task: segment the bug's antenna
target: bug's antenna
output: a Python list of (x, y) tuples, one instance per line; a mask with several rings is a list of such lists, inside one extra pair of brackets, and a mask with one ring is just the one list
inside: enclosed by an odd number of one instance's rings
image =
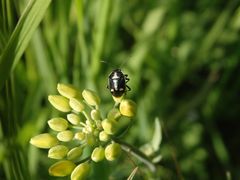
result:
[(101, 63), (104, 63), (108, 65), (108, 62), (106, 61), (100, 60)]
[(102, 60), (99, 61), (102, 63), (104, 63), (108, 65), (109, 66), (110, 65), (113, 69), (114, 67), (110, 62)]

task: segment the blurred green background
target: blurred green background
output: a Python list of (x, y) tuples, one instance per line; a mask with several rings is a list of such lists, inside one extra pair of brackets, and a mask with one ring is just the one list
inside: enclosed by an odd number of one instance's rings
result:
[[(108, 0), (97, 1), (85, 0), (36, 0), (1, 0), (0, 5), (0, 146), (0, 179), (59, 179), (48, 176), (48, 168), (54, 161), (47, 159), (47, 151), (37, 149), (29, 144), (29, 139), (36, 134), (48, 131), (47, 120), (56, 113), (47, 101), (48, 94), (55, 94), (57, 82), (72, 83), (80, 89), (89, 88), (98, 92), (107, 111), (113, 104), (110, 92), (106, 89), (108, 74), (115, 68), (120, 68), (131, 77), (128, 84), (132, 89), (126, 96), (137, 102), (138, 110), (134, 125), (124, 138), (128, 142), (138, 147), (150, 141), (153, 133), (155, 116), (159, 118), (162, 124), (163, 138), (159, 152), (162, 156), (162, 160), (158, 164), (157, 174), (153, 175), (143, 165), (134, 179), (240, 179), (240, 69), (240, 0), (200, 0), (196, 1), (186, 0), (182, 1), (176, 0), (142, 0), (138, 1)], [(105, 162), (96, 164), (89, 179), (126, 179), (134, 166), (126, 155), (121, 160), (114, 163)]]

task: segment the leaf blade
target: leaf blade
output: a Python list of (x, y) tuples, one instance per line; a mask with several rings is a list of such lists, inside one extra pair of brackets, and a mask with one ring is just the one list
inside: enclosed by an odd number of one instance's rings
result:
[(11, 71), (17, 63), (21, 57), (25, 50), (34, 32), (43, 18), (46, 11), (51, 1), (52, 0), (30, 0), (28, 4), (22, 14), (9, 40), (5, 48), (0, 56), (0, 89), (3, 87), (4, 83), (10, 75)]
[(162, 139), (162, 135), (161, 126), (159, 118), (155, 118), (155, 127), (153, 136), (151, 142), (153, 149), (155, 152), (159, 150)]

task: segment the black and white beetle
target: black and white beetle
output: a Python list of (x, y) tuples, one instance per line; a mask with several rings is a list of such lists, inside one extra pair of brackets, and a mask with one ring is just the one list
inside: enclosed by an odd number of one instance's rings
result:
[(128, 75), (123, 73), (121, 70), (122, 69), (114, 69), (110, 74), (108, 78), (108, 83), (107, 87), (110, 91), (113, 96), (116, 97), (121, 97), (126, 91), (130, 91), (131, 89), (130, 87), (125, 84), (129, 81)]

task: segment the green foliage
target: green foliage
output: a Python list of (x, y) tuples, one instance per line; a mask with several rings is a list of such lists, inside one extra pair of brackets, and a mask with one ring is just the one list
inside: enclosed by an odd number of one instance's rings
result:
[(33, 0), (28, 3), (12, 33), (11, 36), (8, 41), (4, 48), (1, 52), (0, 61), (0, 75), (1, 79), (0, 84), (0, 90), (9, 76), (9, 75), (14, 63), (17, 64), (17, 62), (20, 58), (25, 50), (31, 38), (34, 31), (42, 20), (46, 10), (50, 2), (50, 0), (35, 1)]
[[(116, 0), (94, 1), (72, 0), (67, 1), (33, 0), (1, 0), (0, 5), (0, 140), (0, 179), (50, 179), (47, 169), (53, 163), (45, 157), (46, 151), (38, 151), (28, 144), (31, 137), (46, 131), (47, 120), (51, 117), (62, 117), (59, 113), (51, 109), (47, 100), (47, 94), (55, 94), (57, 82), (74, 84), (78, 88), (82, 90), (88, 88), (97, 91), (101, 98), (106, 114), (111, 107), (111, 95), (106, 87), (108, 75), (114, 68), (121, 68), (123, 72), (128, 74), (130, 79), (128, 84), (132, 90), (128, 92), (126, 96), (137, 102), (137, 114), (131, 130), (124, 136), (126, 141), (137, 147), (150, 143), (154, 149), (154, 153), (150, 155), (151, 160), (155, 160), (158, 164), (156, 173), (152, 173), (149, 169), (134, 158), (131, 159), (121, 155), (121, 160), (114, 162), (110, 166), (106, 163), (98, 163), (91, 172), (91, 178), (97, 178), (101, 174), (102, 179), (115, 178), (152, 179), (182, 179), (221, 179), (228, 178), (239, 179), (240, 161), (238, 157), (239, 152), (239, 116), (240, 68), (239, 58), (240, 4), (239, 0), (197, 1), (155, 1), (128, 1)], [(159, 117), (161, 123), (154, 123), (155, 117)], [(153, 129), (161, 129), (162, 133), (154, 132)]]

